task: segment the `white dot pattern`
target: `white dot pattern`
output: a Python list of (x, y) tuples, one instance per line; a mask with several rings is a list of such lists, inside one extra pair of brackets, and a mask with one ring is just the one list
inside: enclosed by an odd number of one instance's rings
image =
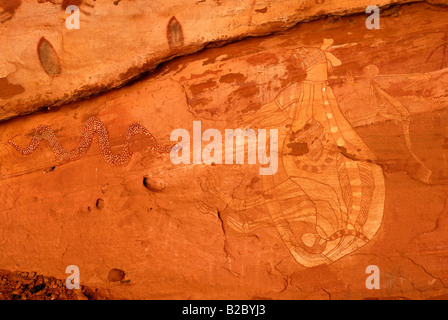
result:
[(91, 117), (85, 123), (83, 133), (76, 148), (70, 151), (65, 150), (60, 144), (53, 131), (49, 126), (43, 125), (38, 126), (32, 139), (28, 147), (24, 148), (19, 147), (12, 141), (8, 141), (17, 151), (23, 155), (29, 155), (37, 148), (42, 139), (48, 141), (51, 148), (57, 159), (61, 161), (71, 161), (79, 159), (85, 155), (90, 146), (95, 133), (97, 134), (102, 156), (107, 163), (113, 166), (126, 166), (132, 158), (133, 153), (130, 149), (131, 145), (130, 140), (134, 135), (143, 134), (150, 137), (150, 143), (147, 149), (161, 153), (170, 153), (172, 146), (160, 146), (155, 138), (143, 125), (136, 123), (132, 123), (128, 128), (126, 132), (126, 141), (122, 151), (118, 154), (113, 154), (110, 147), (109, 137), (107, 129), (103, 123), (97, 117)]

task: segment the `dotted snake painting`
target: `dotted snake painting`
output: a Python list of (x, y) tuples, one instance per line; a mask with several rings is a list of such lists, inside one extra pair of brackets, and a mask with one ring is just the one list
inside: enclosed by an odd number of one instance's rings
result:
[(61, 161), (71, 161), (80, 159), (85, 155), (90, 146), (95, 134), (97, 134), (102, 156), (107, 163), (113, 166), (126, 166), (130, 161), (133, 154), (131, 150), (131, 137), (141, 134), (148, 136), (150, 139), (148, 150), (160, 153), (170, 153), (172, 146), (160, 146), (155, 138), (143, 125), (136, 123), (132, 123), (128, 128), (125, 135), (126, 141), (122, 151), (118, 154), (113, 154), (111, 150), (108, 131), (104, 124), (97, 117), (91, 117), (85, 122), (83, 133), (80, 139), (77, 147), (72, 150), (68, 151), (63, 148), (56, 137), (53, 131), (49, 126), (43, 125), (38, 126), (30, 143), (26, 148), (21, 148), (12, 141), (8, 141), (18, 152), (24, 155), (29, 155), (36, 149), (42, 140), (47, 140), (57, 159)]

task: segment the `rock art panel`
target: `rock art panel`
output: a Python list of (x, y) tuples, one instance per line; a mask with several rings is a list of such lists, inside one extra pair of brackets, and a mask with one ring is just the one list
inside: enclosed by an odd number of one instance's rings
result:
[[(283, 32), (245, 39), (182, 56), (165, 62), (133, 83), (86, 100), (58, 106), (0, 122), (0, 269), (35, 273), (64, 280), (67, 265), (78, 265), (83, 285), (93, 288), (104, 298), (161, 299), (421, 299), (447, 296), (448, 273), (446, 269), (448, 178), (446, 163), (448, 156), (448, 72), (445, 58), (447, 9), (442, 6), (416, 3), (383, 10), (380, 30), (365, 29), (365, 14), (337, 18), (329, 17), (303, 23)], [(65, 41), (88, 41), (82, 36), (34, 33), (30, 42), (34, 69), (52, 86), (71, 74), (79, 75), (66, 59)], [(167, 10), (161, 20), (158, 39), (169, 52), (181, 55), (191, 39), (191, 19), (177, 10)], [(5, 63), (0, 71), (0, 96), (9, 103), (29, 88), (20, 71), (21, 62)], [(251, 0), (252, 16), (245, 14), (242, 22), (256, 26), (276, 6)], [(376, 265), (381, 273), (381, 290), (366, 288), (366, 266)], [(104, 4), (84, 2), (78, 4), (88, 13), (100, 9)], [(196, 5), (226, 8), (227, 1), (198, 1)], [(6, 47), (3, 53), (19, 59), (14, 50), (27, 50), (18, 41), (17, 48)], [(38, 4), (62, 12), (60, 2), (46, 2)], [(26, 5), (24, 1), (7, 23), (12, 23)], [(313, 7), (331, 5), (328, 1), (312, 1)], [(110, 7), (128, 6), (127, 2), (120, 1)], [(83, 23), (88, 24), (96, 18), (92, 13)], [(84, 67), (97, 69), (87, 61)], [(91, 80), (99, 85), (104, 78)], [(104, 64), (113, 63), (105, 55)], [(68, 95), (69, 100), (80, 98)]]

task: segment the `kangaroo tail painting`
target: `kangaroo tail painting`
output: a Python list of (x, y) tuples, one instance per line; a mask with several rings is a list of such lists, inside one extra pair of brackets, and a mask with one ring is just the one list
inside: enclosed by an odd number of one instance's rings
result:
[(83, 133), (80, 139), (77, 147), (72, 150), (68, 151), (63, 148), (56, 137), (53, 131), (49, 126), (41, 125), (37, 127), (34, 135), (29, 144), (26, 148), (22, 148), (17, 145), (11, 140), (9, 142), (18, 152), (24, 155), (29, 155), (36, 149), (42, 140), (47, 140), (57, 159), (61, 161), (71, 161), (79, 159), (85, 155), (90, 146), (95, 133), (97, 134), (102, 156), (107, 163), (113, 166), (126, 166), (132, 158), (131, 143), (131, 138), (136, 135), (141, 134), (148, 136), (150, 139), (149, 150), (161, 153), (169, 153), (173, 146), (163, 146), (159, 145), (155, 137), (143, 126), (137, 123), (132, 123), (127, 129), (125, 137), (125, 145), (119, 154), (113, 154), (111, 150), (108, 132), (104, 124), (97, 117), (91, 117), (85, 122)]

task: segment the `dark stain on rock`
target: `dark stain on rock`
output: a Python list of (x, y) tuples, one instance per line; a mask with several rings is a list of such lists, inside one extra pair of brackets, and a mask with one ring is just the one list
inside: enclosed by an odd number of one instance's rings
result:
[(44, 70), (48, 75), (55, 76), (60, 75), (61, 69), (59, 58), (55, 50), (51, 44), (43, 36), (39, 42), (37, 48), (39, 59)]
[(193, 108), (197, 108), (199, 107), (208, 105), (209, 103), (213, 101), (211, 98), (200, 98), (194, 97), (188, 99), (188, 104)]
[(192, 85), (189, 87), (192, 94), (194, 96), (201, 94), (202, 92), (206, 90), (217, 86), (217, 85), (216, 81), (210, 79), (204, 82)]
[(13, 84), (9, 82), (7, 78), (0, 78), (0, 98), (4, 99), (8, 99), (24, 92), (25, 91), (24, 87), (18, 84)]
[(357, 158), (356, 155), (349, 153), (345, 147), (339, 146), (338, 147), (338, 148), (344, 156), (350, 159), (356, 161), (358, 161), (361, 160)]
[(264, 7), (266, 8), (259, 9), (255, 9), (256, 12), (259, 13), (266, 13), (268, 11), (268, 7)]
[[(222, 71), (220, 70), (207, 70), (201, 74), (191, 74), (189, 78), (182, 76), (180, 79), (180, 81), (184, 81), (191, 80), (200, 79), (206, 76), (214, 75), (218, 75), (222, 73)], [(189, 63), (185, 64), (188, 65), (188, 64)]]
[(222, 83), (230, 83), (234, 82), (239, 83), (244, 83), (246, 79), (246, 78), (243, 74), (239, 73), (230, 73), (220, 77), (219, 82)]
[(275, 197), (271, 194), (263, 193), (262, 195), (264, 199), (269, 200), (274, 198)]
[(253, 177), (248, 185), (248, 189), (249, 188), (253, 190), (256, 189), (259, 184), (261, 180), (259, 177)]
[[(216, 5), (220, 6), (222, 5), (221, 0), (212, 0), (214, 1)], [(197, 2), (196, 0), (196, 5), (198, 5), (198, 4), (207, 2), (207, 0), (198, 0)]]
[(66, 10), (67, 7), (71, 5), (74, 5), (79, 7), (82, 4), (83, 0), (63, 0), (61, 4), (61, 9)]
[(123, 270), (114, 268), (109, 271), (108, 274), (107, 278), (109, 282), (118, 282), (123, 280), (125, 276), (125, 272)]
[(279, 64), (279, 59), (275, 54), (271, 53), (259, 53), (249, 56), (246, 60), (249, 64), (258, 66), (259, 65), (266, 65), (266, 66)]
[(260, 88), (255, 81), (251, 81), (243, 84), (239, 86), (239, 88), (232, 92), (228, 97), (226, 103), (230, 106), (240, 105), (244, 105), (243, 113), (257, 110), (261, 107), (262, 103), (258, 97), (259, 91), (260, 93)]
[(236, 95), (239, 98), (246, 98), (255, 97), (259, 92), (260, 91), (258, 86), (256, 82), (255, 81), (251, 81), (243, 84), (237, 90), (233, 91), (232, 95)]
[(182, 27), (178, 20), (173, 16), (170, 20), (167, 27), (167, 37), (170, 48), (173, 48), (181, 46), (184, 44), (184, 38), (183, 34)]
[(448, 149), (448, 138), (446, 138), (445, 137), (444, 142), (442, 146), (443, 149)]
[(262, 180), (258, 177), (253, 177), (251, 180), (250, 185), (252, 185), (257, 183)]
[(287, 145), (289, 149), (290, 147), (291, 151), (289, 154), (297, 156), (301, 156), (307, 154), (309, 151), (308, 144), (306, 143), (297, 142), (287, 143)]
[(44, 289), (46, 285), (47, 284), (44, 283), (36, 285), (30, 289), (30, 291), (33, 295), (34, 294)]
[(45, 173), (49, 173), (54, 171), (56, 167), (54, 166), (52, 166), (52, 167), (43, 171)]
[(286, 87), (287, 85), (291, 83), (291, 80), (295, 82), (300, 82), (306, 79), (306, 71), (302, 68), (298, 68), (291, 62), (287, 62), (286, 64), (285, 62), (286, 72), (285, 76), (280, 78), (281, 84), (282, 87)]

